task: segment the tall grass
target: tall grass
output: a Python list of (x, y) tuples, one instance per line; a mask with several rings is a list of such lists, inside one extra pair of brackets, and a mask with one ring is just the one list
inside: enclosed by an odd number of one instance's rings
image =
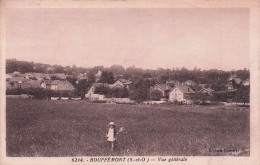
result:
[[(191, 156), (196, 155), (202, 156), (213, 155), (238, 155), (249, 156), (249, 112), (246, 107), (242, 107), (237, 110), (233, 106), (225, 107), (228, 110), (223, 110), (223, 106), (161, 106), (125, 105), (124, 104), (116, 105), (91, 103), (86, 101), (73, 101), (69, 100), (59, 101), (35, 100), (7, 100), (7, 156), (46, 156), (50, 157), (55, 156), (77, 156), (140, 155), (152, 156), (181, 155)], [(117, 129), (124, 126), (124, 130), (117, 135), (117, 142), (116, 149), (112, 152), (106, 138), (107, 124), (111, 121), (115, 121)], [(229, 153), (209, 152), (210, 149), (235, 149), (241, 151), (238, 153)]]

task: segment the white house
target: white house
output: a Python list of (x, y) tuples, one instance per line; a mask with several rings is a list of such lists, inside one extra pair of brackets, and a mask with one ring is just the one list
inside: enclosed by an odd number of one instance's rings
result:
[(251, 80), (247, 79), (243, 81), (243, 85), (246, 86), (250, 86), (250, 81)]
[(176, 86), (170, 90), (169, 95), (169, 101), (172, 102), (176, 101), (180, 102), (187, 103), (189, 102), (189, 98), (188, 100), (187, 95), (196, 93), (188, 86), (184, 85), (178, 85)]

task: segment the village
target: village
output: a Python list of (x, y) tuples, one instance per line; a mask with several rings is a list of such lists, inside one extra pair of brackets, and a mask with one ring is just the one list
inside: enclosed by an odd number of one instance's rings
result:
[[(103, 71), (95, 69), (97, 71), (90, 73), (83, 73), (71, 74), (69, 75), (65, 73), (39, 73), (35, 72), (21, 73), (17, 71), (6, 74), (6, 80), (7, 98), (37, 98), (33, 91), (36, 89), (51, 91), (51, 93), (47, 94), (45, 98), (52, 100), (75, 100), (86, 99), (94, 102), (107, 103), (132, 103), (159, 104), (165, 103), (186, 104), (210, 104), (218, 102), (222, 102), (227, 104), (227, 102), (238, 102), (242, 104), (249, 103), (249, 95), (250, 79), (242, 79), (237, 76), (236, 73), (230, 73), (226, 80), (222, 85), (222, 89), (217, 91), (213, 89), (214, 84), (204, 83), (197, 83), (189, 79), (182, 81), (175, 80), (169, 76), (169, 78), (166, 77), (163, 84), (158, 78), (154, 78), (150, 75), (142, 79), (142, 83), (140, 86), (140, 81), (136, 81), (134, 76), (127, 78), (122, 78), (122, 75), (114, 76), (113, 72)], [(238, 89), (242, 89), (242, 95), (238, 101), (237, 97)], [(139, 92), (143, 91), (140, 97), (135, 95)], [(145, 83), (145, 87), (141, 86)], [(31, 92), (27, 91), (31, 88)]]

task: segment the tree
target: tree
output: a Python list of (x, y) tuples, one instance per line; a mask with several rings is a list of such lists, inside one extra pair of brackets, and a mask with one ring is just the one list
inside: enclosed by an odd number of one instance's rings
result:
[(71, 83), (74, 87), (77, 87), (76, 80), (77, 82), (77, 78), (73, 77), (68, 77), (70, 76), (66, 77), (66, 80)]
[(60, 66), (56, 66), (53, 72), (56, 73), (64, 73), (64, 68)]
[(245, 106), (245, 103), (249, 103), (250, 101), (250, 89), (251, 88), (242, 86), (236, 91), (236, 95), (237, 99), (235, 99), (239, 102), (243, 102)]
[(13, 89), (15, 85), (15, 83), (14, 82), (10, 82), (10, 84), (12, 88)]
[(162, 97), (162, 92), (158, 90), (152, 90), (149, 95), (150, 100), (159, 101)]
[(121, 95), (122, 95), (122, 98), (126, 98), (130, 95), (129, 94), (127, 87), (124, 87)]
[(122, 76), (125, 72), (125, 68), (123, 66), (119, 65), (112, 65), (110, 68), (110, 72), (114, 73), (116, 75), (121, 75), (122, 73)]
[(216, 82), (217, 83), (213, 83), (211, 86), (211, 90), (212, 89), (215, 91), (223, 91), (227, 88), (226, 87), (224, 84)]
[(59, 78), (57, 76), (53, 75), (51, 76), (51, 80), (58, 80)]
[(109, 72), (106, 71), (102, 72), (99, 82), (103, 83), (107, 83), (110, 84), (114, 83), (114, 77), (112, 72)]
[(93, 73), (89, 73), (88, 76), (88, 82), (90, 83), (94, 83), (96, 79), (95, 80), (95, 75)]
[(111, 92), (109, 88), (109, 87), (102, 85), (104, 86), (99, 86), (95, 88), (95, 94), (105, 95), (106, 96), (110, 95), (109, 98), (111, 96)]
[(132, 99), (140, 102), (141, 101), (147, 100), (148, 98), (149, 84), (146, 84), (146, 83), (143, 78), (139, 78), (134, 85), (130, 88), (129, 97)]
[(83, 79), (82, 81), (81, 79), (78, 83), (75, 91), (76, 95), (80, 95), (83, 99), (85, 96), (85, 94), (88, 88), (90, 87), (91, 83), (87, 82), (87, 80)]

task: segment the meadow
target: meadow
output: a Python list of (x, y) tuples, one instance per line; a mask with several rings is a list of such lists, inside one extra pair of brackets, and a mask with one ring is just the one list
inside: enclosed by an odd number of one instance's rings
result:
[[(168, 156), (176, 155), (195, 156), (219, 156), (224, 155), (245, 156), (249, 156), (250, 138), (249, 111), (249, 107), (241, 107), (218, 105), (210, 106), (188, 105), (137, 105), (94, 103), (84, 100), (79, 101), (65, 100), (59, 101), (37, 100), (23, 100), (7, 99), (6, 118), (6, 138), (7, 156), (14, 157), (50, 157), (83, 156)], [(106, 133), (110, 120), (116, 123), (116, 130), (123, 126), (124, 130), (117, 135), (117, 145), (115, 150), (111, 151), (108, 142), (106, 142)], [(236, 152), (216, 152), (221, 150), (236, 150)]]

